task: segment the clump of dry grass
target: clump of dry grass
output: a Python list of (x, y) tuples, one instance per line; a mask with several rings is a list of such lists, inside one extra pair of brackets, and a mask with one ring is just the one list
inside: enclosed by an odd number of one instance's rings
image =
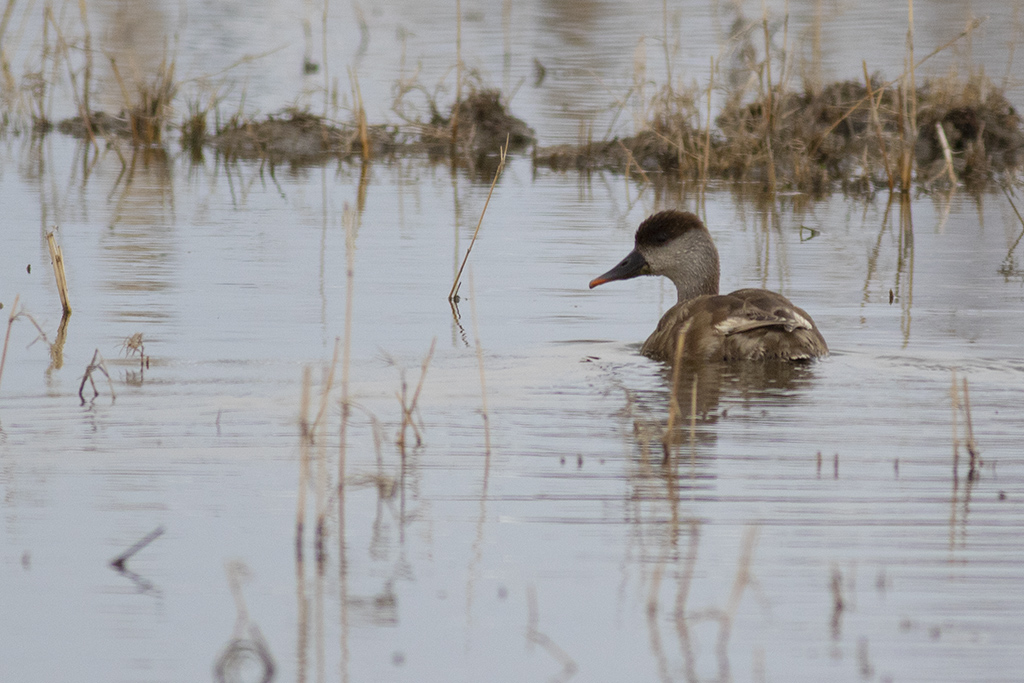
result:
[[(392, 111), (411, 129), (414, 140), (426, 151), (436, 156), (448, 156), (458, 160), (488, 155), (493, 157), (507, 139), (510, 151), (521, 151), (535, 142), (535, 133), (525, 122), (512, 114), (506, 100), (499, 90), (486, 85), (477, 73), (471, 71), (464, 78), (460, 73), (454, 101), (449, 104), (440, 104), (445, 91), (440, 84), (431, 92), (420, 82), (417, 73), (396, 82)], [(463, 97), (462, 85), (465, 80), (466, 93)]]
[[(768, 183), (773, 175), (778, 186), (820, 193), (836, 188), (881, 187), (888, 185), (896, 163), (887, 150), (899, 150), (903, 127), (899, 89), (876, 74), (863, 83), (844, 81), (828, 84), (816, 91), (788, 92), (778, 88), (773, 94), (745, 102), (738, 95), (727, 100), (704, 141), (698, 113), (698, 92), (663, 91), (658, 94), (651, 115), (637, 135), (605, 141), (541, 148), (534, 153), (536, 164), (558, 170), (609, 169), (627, 173), (631, 166), (696, 179), (707, 177)], [(942, 180), (947, 173), (945, 155), (936, 126), (943, 128), (956, 174), (970, 185), (984, 184), (993, 174), (1011, 171), (1020, 166), (1024, 140), (1021, 118), (1000, 88), (980, 74), (963, 81), (952, 77), (928, 81), (916, 90), (918, 133), (911, 150), (918, 168), (917, 181), (926, 185)], [(765, 123), (768, 107), (774, 108), (772, 131), (766, 135)]]
[(165, 58), (151, 78), (138, 80), (130, 86), (125, 82), (115, 61), (111, 59), (111, 67), (120, 88), (126, 106), (116, 115), (100, 111), (82, 111), (79, 115), (62, 120), (56, 125), (59, 132), (79, 138), (91, 139), (95, 136), (112, 136), (128, 139), (136, 146), (159, 146), (163, 144), (164, 134), (174, 113), (173, 103), (180, 85), (175, 79), (175, 62)]
[(280, 115), (271, 115), (262, 120), (246, 119), (235, 115), (209, 139), (216, 149), (229, 158), (265, 158), (274, 161), (313, 162), (332, 157), (345, 158), (364, 155), (363, 148), (367, 143), (373, 152), (369, 156), (379, 156), (392, 153), (401, 141), (393, 126), (375, 125), (362, 127), (358, 125), (336, 125), (325, 118), (306, 111), (287, 109)]
[[(836, 190), (908, 189), (913, 182), (925, 185), (962, 179), (969, 185), (982, 185), (995, 174), (1018, 169), (1024, 141), (1021, 118), (1007, 100), (1003, 90), (980, 73), (929, 80), (917, 88), (913, 69), (972, 32), (977, 22), (916, 63), (913, 51), (912, 4), (908, 7), (908, 69), (895, 80), (886, 82), (878, 75), (868, 76), (866, 63), (864, 82), (843, 81), (822, 85), (812, 78), (799, 90), (790, 86), (792, 72), (784, 43), (777, 48), (767, 14), (760, 22), (739, 22), (732, 32), (732, 65), (722, 83), (716, 86), (716, 61), (712, 59), (707, 87), (667, 83), (646, 100), (643, 56), (636, 58), (634, 83), (627, 98), (641, 99), (633, 135), (596, 142), (590, 139), (535, 150), (535, 164), (555, 169), (607, 169), (629, 174), (635, 169), (697, 180), (713, 178), (760, 182), (769, 188), (795, 189), (817, 193)], [(725, 101), (712, 121), (709, 107), (713, 88), (720, 87)], [(763, 47), (755, 47), (759, 34), (763, 34)]]
[(208, 139), (207, 118), (209, 111), (194, 100), (188, 104), (188, 114), (183, 120), (180, 127), (180, 140), (182, 148), (189, 153), (193, 161), (200, 161), (203, 157), (203, 148)]

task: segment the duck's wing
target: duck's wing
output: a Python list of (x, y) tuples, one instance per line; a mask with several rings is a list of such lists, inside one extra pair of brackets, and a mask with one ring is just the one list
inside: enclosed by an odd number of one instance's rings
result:
[(683, 357), (696, 360), (739, 360), (781, 359), (794, 360), (807, 359), (828, 354), (827, 344), (808, 314), (781, 295), (767, 290), (745, 289), (723, 295), (703, 296), (675, 306), (666, 312), (655, 331), (644, 345), (642, 352), (651, 357), (668, 362), (674, 362), (679, 337), (684, 338)]

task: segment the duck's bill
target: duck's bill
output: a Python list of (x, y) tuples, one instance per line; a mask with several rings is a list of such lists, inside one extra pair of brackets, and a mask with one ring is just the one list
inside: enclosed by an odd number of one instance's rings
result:
[(609, 271), (594, 279), (589, 284), (590, 288), (612, 281), (629, 279), (649, 273), (649, 266), (645, 258), (634, 248), (622, 261)]

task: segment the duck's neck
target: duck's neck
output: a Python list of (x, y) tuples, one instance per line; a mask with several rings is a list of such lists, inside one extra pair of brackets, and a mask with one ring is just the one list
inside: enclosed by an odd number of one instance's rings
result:
[(684, 259), (679, 262), (679, 266), (670, 273), (665, 273), (673, 282), (677, 289), (678, 303), (683, 303), (702, 295), (717, 295), (719, 291), (719, 263), (717, 251), (711, 242), (700, 245), (700, 250), (708, 252), (700, 254), (690, 254)]

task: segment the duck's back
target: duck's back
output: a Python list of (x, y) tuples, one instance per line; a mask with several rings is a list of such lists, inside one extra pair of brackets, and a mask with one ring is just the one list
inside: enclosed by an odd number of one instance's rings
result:
[(675, 359), (677, 340), (685, 330), (683, 358), (693, 360), (761, 360), (766, 359), (801, 360), (827, 355), (827, 344), (809, 315), (780, 294), (762, 289), (742, 289), (723, 295), (706, 295), (675, 305), (666, 312), (655, 330), (643, 345), (642, 353), (654, 359), (672, 363)]

